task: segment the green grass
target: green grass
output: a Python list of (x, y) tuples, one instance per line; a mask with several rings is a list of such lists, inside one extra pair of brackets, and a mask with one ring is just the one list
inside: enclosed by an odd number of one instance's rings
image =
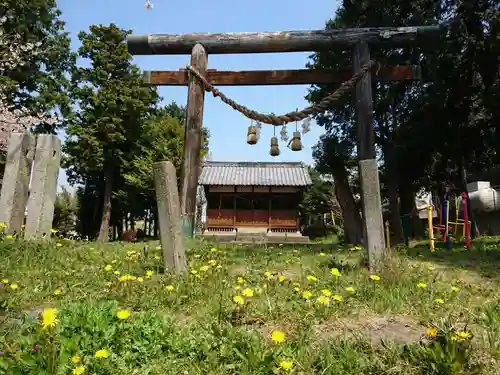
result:
[[(302, 247), (279, 246), (264, 248), (241, 246), (215, 247), (205, 243), (191, 243), (188, 250), (189, 272), (181, 277), (165, 274), (158, 243), (127, 245), (115, 243), (102, 246), (90, 243), (68, 241), (31, 243), (4, 238), (0, 242), (0, 280), (9, 279), (0, 288), (0, 374), (69, 374), (80, 365), (85, 374), (280, 374), (500, 374), (500, 369), (499, 239), (489, 238), (476, 242), (473, 249), (431, 253), (423, 247), (393, 250), (388, 256), (387, 267), (373, 281), (363, 264), (362, 251), (339, 247), (318, 250)], [(57, 309), (57, 325), (43, 329), (39, 313), (53, 306)], [(285, 342), (275, 344), (270, 337), (275, 330), (285, 332)], [(129, 319), (121, 320), (116, 315), (120, 309), (131, 312)], [(106, 358), (95, 358), (95, 352), (105, 349), (110, 355)], [(329, 305), (322, 304), (317, 298), (328, 294)], [(457, 331), (471, 333), (472, 338), (457, 337)], [(428, 328), (436, 328), (434, 338), (425, 334)], [(242, 296), (245, 304), (234, 303), (234, 296)], [(136, 280), (119, 281), (124, 275), (132, 275)], [(292, 369), (282, 369), (283, 361), (292, 363)], [(334, 276), (330, 270), (338, 267), (341, 276)], [(79, 356), (83, 363), (72, 363), (73, 356)], [(304, 291), (313, 295), (307, 300)]]

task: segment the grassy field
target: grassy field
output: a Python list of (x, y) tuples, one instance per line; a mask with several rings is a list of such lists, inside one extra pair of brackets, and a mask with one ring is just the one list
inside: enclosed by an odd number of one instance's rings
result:
[(500, 264), (500, 239), (488, 238), (475, 242), (473, 250), (456, 249), (429, 253), (424, 247), (391, 251), (385, 271), (373, 276), (363, 266), (362, 251), (358, 248), (315, 249), (280, 246), (256, 249), (244, 246), (218, 247), (208, 244), (192, 244), (188, 251), (189, 273), (181, 278), (164, 274), (161, 252), (155, 243), (128, 245), (115, 243), (104, 246), (65, 240), (42, 243), (30, 243), (2, 237), (0, 243), (0, 374), (95, 374), (104, 375), (127, 374), (336, 374), (500, 374), (500, 314), (498, 269)]

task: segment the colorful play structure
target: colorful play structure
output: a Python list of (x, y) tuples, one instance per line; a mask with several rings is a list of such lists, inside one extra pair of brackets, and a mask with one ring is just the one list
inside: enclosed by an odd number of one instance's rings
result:
[[(446, 198), (443, 200), (441, 208), (439, 211), (439, 225), (434, 225), (433, 220), (433, 215), (435, 208), (431, 200), (428, 206), (428, 223), (429, 245), (430, 250), (435, 252), (435, 242), (440, 241), (446, 244), (446, 249), (451, 251), (451, 244), (452, 232), (455, 239), (456, 238), (463, 237), (465, 241), (465, 245), (467, 249), (470, 249), (471, 242), (470, 237), (470, 224), (467, 206), (467, 193), (462, 193), (461, 197), (455, 197), (455, 222), (450, 221), (450, 200)], [(460, 218), (460, 211), (463, 210), (463, 218)]]

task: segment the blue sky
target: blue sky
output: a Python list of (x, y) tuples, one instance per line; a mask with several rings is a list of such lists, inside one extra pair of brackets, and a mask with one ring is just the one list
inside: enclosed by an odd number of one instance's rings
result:
[[(79, 45), (77, 35), (80, 30), (88, 30), (90, 25), (116, 23), (120, 28), (130, 29), (136, 34), (171, 34), (217, 32), (274, 31), (320, 29), (324, 27), (326, 20), (334, 16), (339, 1), (316, 0), (309, 3), (302, 0), (266, 0), (240, 1), (218, 0), (213, 1), (195, 0), (176, 1), (172, 0), (151, 0), (155, 8), (150, 11), (144, 9), (144, 0), (58, 0), (67, 29), (71, 33), (73, 49), (77, 49)], [(259, 143), (254, 146), (246, 145), (246, 133), (251, 121), (207, 93), (205, 101), (204, 125), (210, 129), (210, 150), (214, 161), (301, 161), (312, 164), (311, 149), (317, 142), (323, 130), (313, 123), (312, 130), (303, 137), (304, 149), (300, 152), (294, 152), (286, 148), (284, 144), (280, 145), (281, 155), (274, 158), (269, 155), (269, 141), (273, 131), (272, 126), (264, 126)], [(221, 87), (222, 91), (231, 98), (244, 105), (259, 112), (280, 114), (305, 107), (308, 103), (304, 99), (309, 86), (256, 86), (252, 87)], [(310, 53), (282, 53), (280, 54), (212, 55), (208, 57), (208, 67), (212, 69), (231, 70), (303, 69)], [(177, 70), (184, 67), (189, 61), (189, 55), (175, 56), (134, 56), (134, 61), (142, 70)], [(160, 93), (166, 103), (173, 101), (185, 105), (188, 91), (185, 87), (161, 87)], [(60, 184), (66, 184), (66, 175), (61, 171), (59, 179)], [(289, 135), (296, 125), (289, 125)]]

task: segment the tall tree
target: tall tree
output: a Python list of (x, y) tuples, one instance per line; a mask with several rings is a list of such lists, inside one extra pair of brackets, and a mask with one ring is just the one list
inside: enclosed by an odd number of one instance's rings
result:
[(74, 70), (72, 76), (72, 95), (79, 105), (77, 113), (71, 120), (68, 129), (68, 139), (63, 150), (67, 153), (68, 178), (74, 182), (97, 177), (103, 182), (102, 203), (102, 215), (98, 241), (107, 241), (109, 237), (109, 229), (112, 206), (112, 195), (123, 182), (121, 173), (131, 162), (135, 154), (141, 151), (138, 142), (144, 131), (144, 122), (158, 99), (157, 90), (144, 86), (138, 68), (131, 63), (131, 57), (124, 42), (130, 31), (119, 29), (115, 24), (108, 26), (91, 26), (89, 32), (80, 32), (79, 37), (82, 44), (78, 51), (80, 57), (89, 60), (90, 68), (79, 67)]
[[(454, 184), (465, 190), (464, 183), (459, 181), (460, 170), (484, 167), (485, 161), (498, 154), (493, 143), (499, 132), (492, 131), (493, 118), (498, 118), (498, 106), (492, 105), (494, 97), (498, 99), (498, 38), (492, 32), (499, 29), (499, 1), (480, 1), (474, 4), (463, 0), (444, 1), (420, 0), (410, 3), (397, 0), (345, 0), (339, 8), (334, 19), (327, 22), (327, 28), (426, 25), (452, 21), (448, 32), (424, 44), (399, 48), (371, 48), (371, 57), (382, 65), (421, 64), (427, 79), (425, 83), (389, 83), (377, 82), (372, 85), (374, 114), (373, 124), (376, 134), (377, 147), (382, 157), (384, 172), (384, 183), (392, 212), (393, 228), (397, 228), (397, 236), (399, 241), (401, 228), (398, 212), (412, 215), (413, 233), (419, 232), (420, 223), (415, 212), (415, 194), (422, 186), (433, 189), (443, 184)], [(318, 121), (327, 131), (326, 137), (336, 139), (339, 134), (354, 145), (355, 141), (350, 135), (354, 134), (354, 116), (351, 98), (346, 98), (327, 113), (318, 117)], [(321, 52), (313, 55), (310, 67), (315, 68), (351, 67), (351, 51)], [(335, 88), (330, 85), (321, 85), (312, 88), (308, 98), (315, 103)], [(474, 84), (475, 75), (483, 84)]]
[[(66, 92), (69, 82), (66, 74), (72, 67), (75, 61), (74, 56), (70, 49), (70, 39), (64, 29), (64, 22), (59, 18), (61, 14), (55, 0), (0, 0), (0, 72), (0, 90), (6, 104), (25, 110), (30, 114), (44, 113), (50, 111), (56, 111), (60, 114), (68, 114), (70, 101)], [(55, 124), (50, 124), (45, 130), (52, 131)]]
[(10, 132), (22, 132), (29, 130), (52, 132), (57, 127), (64, 125), (63, 117), (69, 113), (69, 99), (67, 94), (68, 80), (66, 74), (74, 64), (74, 55), (70, 50), (70, 42), (68, 36), (64, 31), (64, 23), (59, 18), (60, 12), (57, 8), (55, 0), (22, 0), (18, 1), (8, 0), (0, 0), (0, 180), (2, 177), (8, 138)]

